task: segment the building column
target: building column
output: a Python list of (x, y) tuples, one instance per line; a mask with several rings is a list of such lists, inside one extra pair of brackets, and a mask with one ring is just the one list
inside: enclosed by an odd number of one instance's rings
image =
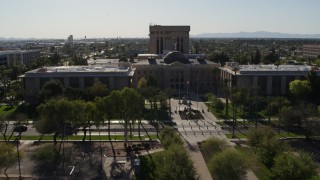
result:
[(107, 87), (111, 90), (115, 89), (115, 81), (114, 77), (109, 77), (109, 87)]
[(286, 76), (282, 76), (281, 79), (281, 94), (283, 94), (281, 95), (286, 94)]
[(84, 88), (84, 77), (79, 77), (79, 88), (82, 88), (80, 89)]
[(267, 79), (267, 95), (271, 95), (272, 93), (272, 87), (273, 89), (272, 84), (272, 76), (268, 76)]
[(64, 87), (70, 87), (70, 81), (69, 77), (64, 77)]
[(36, 77), (34, 79), (34, 84), (35, 82), (34, 86), (34, 90), (37, 92), (41, 89), (40, 84), (40, 78)]
[(258, 78), (259, 77), (255, 76), (253, 78), (253, 86), (254, 88), (258, 87)]

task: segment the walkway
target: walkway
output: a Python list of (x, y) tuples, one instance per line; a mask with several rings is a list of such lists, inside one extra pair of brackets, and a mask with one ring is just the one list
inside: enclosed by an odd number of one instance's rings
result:
[[(194, 166), (198, 175), (201, 180), (212, 180), (211, 175), (200, 150), (199, 149), (197, 142), (202, 142), (210, 137), (214, 137), (226, 139), (228, 141), (221, 128), (220, 125), (216, 124), (217, 120), (213, 114), (207, 111), (206, 105), (202, 102), (191, 101), (191, 105), (192, 109), (201, 111), (204, 119), (196, 120), (182, 120), (179, 114), (174, 112), (177, 110), (182, 110), (188, 106), (181, 103), (180, 105), (178, 100), (173, 100), (172, 98), (171, 103), (172, 113), (173, 111), (172, 117), (173, 121), (178, 125), (176, 127), (182, 138), (185, 142), (185, 146), (189, 154), (191, 159), (194, 163)], [(252, 171), (250, 170), (247, 175), (247, 180), (256, 180), (258, 179)], [(193, 97), (192, 99), (197, 99)]]

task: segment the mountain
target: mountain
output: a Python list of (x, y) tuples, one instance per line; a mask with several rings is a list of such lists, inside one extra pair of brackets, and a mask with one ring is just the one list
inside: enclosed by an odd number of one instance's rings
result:
[(274, 32), (258, 31), (256, 32), (247, 32), (227, 33), (204, 33), (195, 35), (191, 35), (191, 37), (196, 38), (293, 38), (320, 39), (320, 34), (293, 34)]

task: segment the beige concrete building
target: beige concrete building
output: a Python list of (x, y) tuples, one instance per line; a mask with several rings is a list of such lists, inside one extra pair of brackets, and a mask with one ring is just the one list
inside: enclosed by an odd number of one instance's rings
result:
[(165, 54), (170, 51), (178, 51), (182, 53), (187, 54), (189, 53), (189, 38), (190, 26), (167, 26), (156, 25), (152, 26), (149, 26), (149, 35), (150, 39), (149, 46), (149, 53), (156, 54)]
[(23, 78), (25, 90), (26, 90), (26, 100), (32, 103), (36, 102), (38, 92), (46, 82), (50, 80), (55, 79), (59, 80), (65, 88), (66, 87), (80, 88), (82, 89), (93, 85), (98, 82), (106, 84), (109, 90), (113, 90), (120, 89), (124, 87), (131, 87), (132, 77), (134, 73), (134, 69), (130, 67), (121, 67), (99, 66), (60, 66), (58, 67), (48, 67), (40, 68), (30, 71), (26, 72), (21, 78)]
[(32, 63), (32, 61), (39, 57), (40, 57), (40, 50), (12, 50), (8, 51), (0, 51), (0, 65), (8, 66), (16, 64), (20, 64), (28, 66)]
[(214, 63), (206, 60), (201, 56), (197, 58), (193, 59), (188, 59), (185, 55), (180, 52), (176, 51), (172, 51), (167, 54), (164, 58), (148, 58), (144, 60), (140, 60), (132, 65), (135, 70), (133, 78), (133, 87), (137, 87), (139, 80), (143, 77), (150, 75), (156, 78), (158, 83), (159, 88), (164, 89), (171, 88), (176, 90), (185, 91), (189, 88), (191, 90), (199, 90), (199, 92), (210, 92), (214, 91), (215, 87), (218, 86), (216, 79), (218, 78), (218, 74), (213, 71), (214, 68), (219, 68), (221, 64)]
[(307, 58), (318, 58), (316, 57), (320, 56), (320, 45), (303, 45), (303, 56)]
[(305, 79), (307, 74), (311, 71), (311, 67), (304, 65), (278, 65), (280, 66), (272, 65), (240, 65), (237, 63), (232, 62), (228, 62), (225, 66), (221, 68), (221, 79), (228, 79), (228, 85), (230, 89), (233, 87), (253, 87), (257, 88), (260, 95), (285, 95), (289, 93), (289, 83), (294, 80), (298, 79), (301, 80)]

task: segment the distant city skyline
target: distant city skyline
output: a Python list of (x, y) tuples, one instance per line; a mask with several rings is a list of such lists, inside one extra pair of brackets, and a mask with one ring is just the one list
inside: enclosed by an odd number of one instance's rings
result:
[(47, 0), (30, 0), (26, 1), (12, 0), (1, 0), (0, 22), (1, 24), (0, 37), (9, 38), (60, 38), (65, 39), (72, 34), (75, 39), (88, 38), (143, 37), (144, 38), (148, 37), (149, 24), (170, 25), (191, 25), (190, 35), (195, 35), (205, 33), (231, 33), (244, 31), (249, 32), (263, 31), (276, 32), (295, 34), (320, 34), (320, 24), (318, 23), (320, 2), (319, 0), (310, 0), (306, 1), (296, 0), (271, 0), (267, 1), (263, 0), (203, 0), (199, 1), (189, 0), (164, 0), (160, 1), (152, 0), (139, 0), (135, 1), (129, 0), (97, 0), (93, 1), (81, 0), (57, 0), (53, 1)]

